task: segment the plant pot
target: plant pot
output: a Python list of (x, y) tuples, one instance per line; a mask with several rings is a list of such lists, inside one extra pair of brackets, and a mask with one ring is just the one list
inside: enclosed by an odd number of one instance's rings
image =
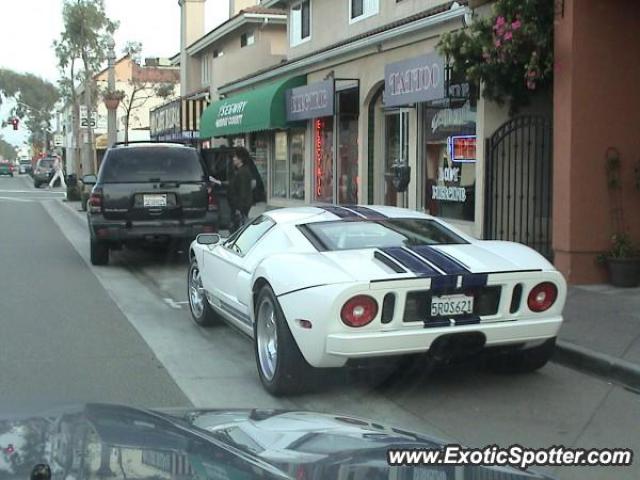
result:
[(640, 258), (619, 258), (607, 257), (607, 263), (610, 283), (614, 286), (619, 287), (636, 287), (640, 282)]
[(120, 99), (116, 98), (106, 98), (105, 97), (104, 102), (108, 110), (114, 110), (118, 108), (120, 101)]

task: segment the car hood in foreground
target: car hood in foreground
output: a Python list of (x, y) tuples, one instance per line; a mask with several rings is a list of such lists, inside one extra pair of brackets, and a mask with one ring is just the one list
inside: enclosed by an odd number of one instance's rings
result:
[(0, 475), (26, 478), (35, 464), (46, 463), (51, 467), (54, 478), (155, 478), (268, 479), (294, 478), (299, 479), (352, 478), (351, 472), (367, 472), (362, 478), (379, 479), (395, 478), (408, 479), (425, 478), (443, 480), (459, 478), (526, 479), (550, 478), (527, 472), (503, 468), (430, 466), (421, 468), (397, 467), (395, 473), (386, 463), (387, 448), (438, 448), (444, 444), (435, 439), (361, 419), (336, 415), (270, 410), (187, 410), (156, 412), (112, 405), (90, 404), (81, 407), (65, 409), (40, 415), (0, 419)]

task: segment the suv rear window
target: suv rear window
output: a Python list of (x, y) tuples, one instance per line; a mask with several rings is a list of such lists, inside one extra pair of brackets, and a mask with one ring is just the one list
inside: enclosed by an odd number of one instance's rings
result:
[(44, 168), (49, 168), (53, 167), (54, 161), (54, 159), (42, 159), (38, 161), (38, 166)]
[(99, 179), (101, 183), (144, 182), (160, 181), (171, 182), (203, 182), (204, 172), (199, 155), (196, 150), (179, 147), (153, 147), (118, 148), (109, 151), (101, 169)]

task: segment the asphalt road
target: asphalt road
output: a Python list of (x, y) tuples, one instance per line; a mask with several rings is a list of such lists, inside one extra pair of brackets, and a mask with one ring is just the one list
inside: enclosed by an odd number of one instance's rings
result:
[[(332, 372), (314, 394), (276, 400), (263, 390), (257, 377), (252, 343), (226, 324), (203, 330), (191, 321), (186, 303), (186, 261), (183, 256), (161, 251), (115, 251), (108, 267), (89, 267), (87, 222), (77, 203), (66, 203), (57, 198), (38, 199), (51, 193), (6, 194), (3, 188), (30, 189), (26, 178), (0, 180), (0, 348), (0, 411), (6, 403), (5, 397), (28, 403), (43, 389), (26, 380), (32, 376), (51, 388), (55, 399), (98, 397), (102, 400), (155, 406), (191, 403), (197, 407), (210, 408), (248, 407), (301, 409), (359, 416), (474, 446), (520, 444), (538, 448), (556, 445), (587, 448), (624, 447), (640, 452), (640, 394), (553, 363), (534, 374), (518, 376), (494, 375), (473, 364), (427, 372), (422, 363), (413, 365), (391, 386), (375, 390), (343, 371)], [(541, 468), (563, 479), (640, 479), (640, 460), (629, 468)], [(15, 295), (6, 295), (7, 278), (21, 279), (21, 288), (10, 286)], [(5, 300), (11, 302), (9, 323), (5, 315)], [(14, 357), (6, 364), (5, 344)], [(49, 364), (37, 357), (42, 347)], [(8, 195), (21, 200), (2, 200)], [(34, 336), (33, 346), (24, 346)], [(4, 228), (9, 218), (10, 231)]]
[(6, 413), (79, 402), (96, 401), (122, 402), (144, 406), (188, 406), (189, 402), (147, 345), (135, 330), (42, 206), (47, 202), (58, 202), (64, 195), (58, 192), (43, 190), (33, 191), (26, 177), (0, 177), (0, 412)]

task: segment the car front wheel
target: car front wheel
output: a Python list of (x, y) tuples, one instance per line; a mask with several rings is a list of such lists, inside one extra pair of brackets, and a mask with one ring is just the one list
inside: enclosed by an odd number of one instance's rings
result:
[(98, 266), (107, 265), (109, 261), (109, 248), (107, 244), (95, 240), (91, 240), (90, 245), (90, 257), (92, 265)]
[(195, 258), (191, 263), (188, 275), (188, 292), (189, 304), (192, 317), (195, 323), (200, 326), (205, 327), (213, 325), (218, 322), (218, 317), (216, 313), (209, 304), (205, 294), (201, 278), (201, 274)]
[(254, 338), (255, 353), (259, 375), (263, 385), (273, 396), (301, 393), (309, 389), (314, 373), (313, 368), (307, 363), (294, 339), (278, 301), (273, 291), (269, 285), (265, 285), (259, 292), (255, 313)]
[(488, 359), (488, 368), (498, 373), (505, 373), (509, 374), (516, 373), (526, 373), (533, 372), (545, 366), (554, 354), (556, 339), (552, 338), (540, 345), (532, 348), (514, 350), (510, 352), (499, 354)]

